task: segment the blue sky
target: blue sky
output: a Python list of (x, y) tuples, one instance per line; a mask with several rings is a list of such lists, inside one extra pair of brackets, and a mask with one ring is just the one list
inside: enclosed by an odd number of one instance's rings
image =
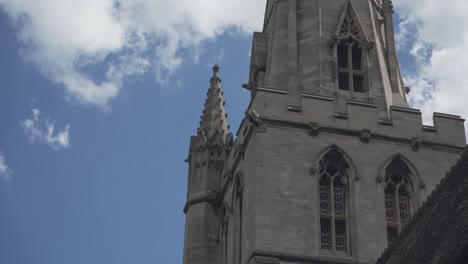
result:
[[(35, 2), (0, 0), (0, 264), (120, 264), (181, 263), (184, 227), (183, 207), (185, 202), (187, 173), (186, 160), (190, 136), (196, 133), (213, 63), (219, 63), (231, 131), (236, 132), (250, 97), (240, 86), (247, 81), (252, 31), (261, 29), (265, 1), (217, 1), (217, 7), (211, 1), (203, 1), (195, 8), (185, 0), (175, 2), (140, 0), (141, 6), (107, 0), (81, 2), (84, 7), (70, 8), (64, 4), (71, 1), (42, 0)], [(465, 94), (468, 83), (441, 66), (453, 61), (453, 53), (462, 58), (468, 55), (460, 51), (468, 42), (465, 28), (458, 26), (463, 18), (457, 8), (444, 9), (431, 0), (398, 3), (397, 22), (400, 61), (408, 82), (413, 88), (412, 105), (428, 112), (429, 120), (433, 110), (464, 115), (465, 109), (457, 104), (457, 95)], [(438, 31), (434, 9), (453, 14), (453, 30), (457, 36)], [(434, 33), (463, 42), (457, 45), (436, 39)], [(90, 15), (90, 28), (86, 22), (80, 23), (80, 11)], [(453, 0), (460, 10), (468, 10), (463, 1)], [(136, 22), (125, 20), (136, 13), (140, 15)], [(424, 3), (427, 8), (420, 8), (412, 2)], [(221, 10), (232, 10), (221, 16), (217, 13)], [(147, 15), (146, 9), (155, 11), (156, 15)], [(109, 8), (120, 14), (117, 20)]]

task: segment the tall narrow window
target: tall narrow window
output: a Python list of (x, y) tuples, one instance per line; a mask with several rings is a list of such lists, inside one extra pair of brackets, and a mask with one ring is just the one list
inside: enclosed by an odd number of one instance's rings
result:
[(347, 177), (346, 172), (349, 167), (342, 154), (335, 150), (330, 150), (320, 162), (319, 175), (320, 218), (320, 226), (321, 238), (320, 242), (322, 251), (327, 251), (333, 253), (348, 253), (347, 232), (347, 181)]
[(366, 92), (367, 88), (365, 84), (365, 72), (363, 69), (365, 53), (364, 42), (361, 40), (358, 28), (359, 24), (358, 23), (351, 14), (351, 6), (349, 5), (346, 11), (347, 12), (336, 34), (336, 41), (334, 46), (336, 50), (338, 74), (338, 88), (341, 90), (345, 90), (360, 93)]
[(385, 204), (387, 224), (387, 237), (389, 245), (395, 241), (398, 235), (410, 219), (410, 199), (412, 191), (412, 186), (409, 177), (410, 171), (406, 164), (399, 158), (395, 158), (386, 169), (385, 186)]
[(347, 39), (344, 39), (340, 41), (337, 47), (338, 75), (339, 90), (347, 90), (361, 93), (365, 92), (364, 81), (365, 73), (362, 69), (363, 49), (360, 44), (360, 43), (351, 38)]

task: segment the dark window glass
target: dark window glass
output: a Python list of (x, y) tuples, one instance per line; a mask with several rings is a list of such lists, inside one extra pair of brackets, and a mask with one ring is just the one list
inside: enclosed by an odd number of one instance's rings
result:
[(341, 252), (346, 252), (346, 222), (343, 220), (336, 220), (335, 223), (335, 243), (336, 251)]
[(330, 219), (325, 218), (321, 218), (320, 220), (321, 238), (321, 249), (324, 250), (332, 250), (331, 233), (331, 228)]
[(349, 90), (349, 77), (347, 73), (339, 73), (339, 89), (342, 90)]
[(335, 150), (331, 150), (320, 162), (319, 173), (320, 217), (320, 229), (321, 235), (320, 239), (321, 249), (327, 251), (345, 253), (347, 252), (347, 231), (346, 198), (346, 184), (347, 182), (346, 171), (349, 167), (340, 153)]
[(397, 239), (398, 235), (398, 229), (399, 228), (395, 227), (388, 226), (387, 229), (387, 234), (388, 244), (391, 245)]
[(362, 68), (362, 48), (358, 46), (354, 45), (352, 48), (352, 58), (353, 70), (361, 70)]
[(395, 158), (386, 169), (387, 173), (385, 180), (385, 206), (387, 222), (387, 237), (389, 246), (395, 241), (401, 231), (410, 219), (410, 200), (411, 184), (409, 178), (410, 171), (406, 164), (398, 158)]
[(353, 75), (353, 81), (354, 91), (357, 92), (364, 92), (364, 80), (363, 76), (355, 75)]
[(341, 42), (338, 46), (337, 50), (338, 56), (338, 67), (341, 68), (348, 68), (348, 45), (345, 43)]

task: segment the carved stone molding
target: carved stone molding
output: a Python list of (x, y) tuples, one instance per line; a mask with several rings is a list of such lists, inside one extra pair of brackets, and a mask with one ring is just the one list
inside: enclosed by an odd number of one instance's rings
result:
[(206, 159), (205, 161), (200, 162), (196, 162), (195, 164), (195, 168), (202, 168), (206, 167), (207, 163)]
[(216, 202), (218, 199), (219, 198), (219, 194), (211, 191), (210, 190), (207, 194), (206, 198), (208, 202)]
[(361, 142), (365, 143), (369, 143), (371, 138), (371, 134), (372, 134), (370, 129), (364, 129), (362, 130), (361, 131), (360, 137), (361, 141)]
[(388, 13), (392, 14), (394, 12), (394, 8), (393, 5), (392, 0), (384, 0), (382, 4), (382, 11), (384, 14)]
[(256, 255), (254, 264), (278, 264), (280, 263), (278, 259), (277, 258), (261, 257), (257, 256)]
[(261, 119), (260, 115), (253, 110), (247, 110), (245, 114), (246, 118), (253, 124), (258, 127), (259, 126), (263, 126), (264, 124), (263, 120)]
[(310, 123), (309, 124), (309, 135), (312, 136), (318, 136), (320, 128), (320, 125), (318, 123), (312, 122)]
[(190, 206), (201, 203), (206, 202), (213, 204), (217, 203), (219, 199), (220, 195), (219, 193), (212, 191), (207, 191), (205, 192), (196, 194), (190, 197), (188, 201), (186, 203), (183, 210), (186, 214)]
[(421, 148), (422, 144), (422, 140), (421, 139), (417, 137), (413, 137), (412, 139), (411, 137), (411, 146), (413, 150), (417, 151)]
[(224, 162), (219, 160), (217, 161), (209, 161), (208, 164), (208, 168), (211, 169), (216, 169), (218, 170), (223, 168), (224, 166)]

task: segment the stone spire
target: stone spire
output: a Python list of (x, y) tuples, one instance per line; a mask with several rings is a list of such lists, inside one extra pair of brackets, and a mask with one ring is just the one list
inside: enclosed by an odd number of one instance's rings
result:
[(219, 77), (219, 66), (214, 64), (213, 69), (213, 76), (210, 80), (210, 87), (207, 93), (207, 98), (205, 102), (204, 107), (203, 113), (201, 117), (200, 125), (198, 129), (198, 134), (202, 136), (205, 142), (212, 140), (215, 136), (219, 135), (224, 142), (226, 136), (229, 132), (229, 127), (227, 123), (227, 115), (224, 108), (225, 103), (223, 99), (223, 93), (221, 87), (221, 80)]
[(348, 100), (374, 104), (378, 105), (380, 118), (387, 119), (391, 106), (408, 108), (405, 94), (406, 90), (396, 54), (393, 23), (393, 8), (391, 0), (374, 0), (370, 1), (350, 0), (267, 0), (263, 31), (255, 33), (253, 43), (249, 83), (246, 87), (251, 88), (254, 101), (264, 97), (254, 97), (258, 89), (273, 89), (285, 94), (278, 102), (268, 102), (273, 105), (283, 104), (282, 108), (302, 113), (307, 95), (331, 97), (335, 103), (335, 112), (343, 113), (347, 111), (346, 104)]

